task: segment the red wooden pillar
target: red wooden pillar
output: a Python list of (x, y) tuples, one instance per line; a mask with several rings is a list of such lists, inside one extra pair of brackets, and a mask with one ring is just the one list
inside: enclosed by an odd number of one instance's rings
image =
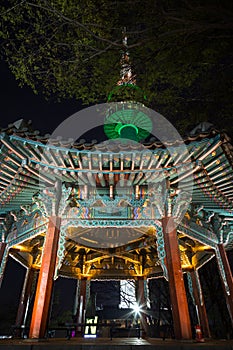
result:
[(145, 297), (144, 284), (145, 282), (144, 277), (140, 277), (140, 275), (137, 279), (136, 284), (136, 297), (138, 305), (142, 306), (143, 308), (145, 305)]
[(48, 229), (45, 239), (45, 242), (43, 248), (43, 252), (41, 266), (37, 286), (30, 329), (29, 338), (43, 338), (45, 335), (49, 313), (52, 291), (53, 284), (53, 280), (55, 269), (57, 254), (59, 236), (61, 219), (56, 216), (52, 216), (49, 218)]
[(181, 261), (177, 236), (176, 228), (173, 217), (166, 217), (162, 219), (166, 256), (169, 284), (170, 296), (172, 308), (173, 319), (175, 338), (178, 339), (192, 339), (191, 325), (189, 313), (186, 293), (181, 265)]
[(198, 272), (197, 270), (194, 270), (190, 272), (191, 280), (192, 280), (193, 294), (196, 306), (197, 306), (198, 316), (202, 330), (203, 336), (207, 338), (211, 337), (207, 315), (204, 301), (201, 288)]
[[(218, 245), (218, 250), (220, 255), (223, 267), (225, 272), (226, 280), (228, 286), (228, 290), (224, 282), (223, 277), (221, 271), (220, 272), (221, 280), (225, 296), (226, 302), (232, 325), (233, 327), (233, 279), (231, 269), (229, 264), (227, 255), (224, 247), (222, 243)], [(220, 263), (217, 255), (218, 266), (220, 270)]]
[(84, 328), (85, 318), (86, 302), (87, 284), (87, 279), (85, 278), (81, 278), (83, 279), (79, 280), (79, 294), (78, 298), (77, 317), (77, 322), (78, 324), (82, 324), (82, 326), (78, 326), (77, 328), (77, 332), (84, 334)]
[(33, 283), (35, 280), (36, 274), (36, 270), (32, 268), (28, 268), (25, 275), (24, 283), (20, 299), (20, 301), (17, 313), (15, 325), (17, 326), (21, 326), (26, 323), (27, 312), (28, 310), (30, 298), (32, 297), (33, 289)]
[(140, 277), (140, 275), (137, 279), (136, 284), (136, 299), (139, 306), (141, 308), (140, 313), (140, 319), (141, 325), (143, 332), (143, 337), (146, 336), (148, 330), (147, 327), (146, 316), (145, 312), (146, 306), (145, 287), (145, 281), (144, 277)]
[[(3, 262), (3, 259), (6, 247), (6, 243), (4, 242), (0, 242), (0, 267)], [(1, 285), (3, 277), (4, 272), (2, 271), (1, 275), (0, 276), (0, 288), (1, 286)]]

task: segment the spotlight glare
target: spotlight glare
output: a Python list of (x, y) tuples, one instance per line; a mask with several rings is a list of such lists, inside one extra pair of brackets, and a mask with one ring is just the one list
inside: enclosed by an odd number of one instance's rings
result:
[(138, 304), (135, 304), (133, 307), (135, 315), (136, 314), (140, 314), (141, 308)]

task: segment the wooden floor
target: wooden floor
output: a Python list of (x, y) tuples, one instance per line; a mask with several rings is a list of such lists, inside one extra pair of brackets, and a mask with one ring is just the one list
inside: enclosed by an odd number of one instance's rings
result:
[(198, 349), (206, 350), (210, 350), (214, 349), (219, 350), (233, 350), (233, 340), (228, 341), (224, 340), (220, 341), (209, 340), (203, 343), (199, 343), (192, 341), (184, 341), (164, 340), (151, 338), (147, 339), (127, 338), (116, 338), (111, 340), (108, 338), (88, 339), (78, 338), (73, 338), (69, 340), (54, 338), (47, 340), (39, 340), (21, 339), (0, 339), (0, 350), (48, 350), (46, 349), (55, 350), (127, 350), (147, 350), (151, 349), (164, 350), (200, 350)]

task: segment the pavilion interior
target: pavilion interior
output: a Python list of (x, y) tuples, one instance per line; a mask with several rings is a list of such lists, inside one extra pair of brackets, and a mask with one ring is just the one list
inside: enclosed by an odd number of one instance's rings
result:
[[(58, 275), (66, 277), (79, 279), (85, 277), (92, 279), (105, 279), (110, 278), (121, 279), (134, 278), (138, 276), (155, 277), (162, 277), (163, 273), (157, 251), (157, 241), (155, 235), (155, 231), (154, 227), (137, 229), (141, 236), (137, 238), (132, 237), (127, 244), (114, 247), (98, 247), (93, 241), (92, 233), (93, 229), (86, 229), (81, 228), (70, 229), (66, 238), (64, 259)], [(215, 255), (212, 248), (199, 242), (194, 239), (189, 237), (180, 231), (178, 235), (182, 269), (185, 272), (196, 268), (196, 270)], [(44, 240), (46, 232), (45, 232), (13, 246), (10, 250), (10, 255), (26, 267), (31, 267), (36, 269), (40, 269)], [(105, 236), (116, 234), (118, 236), (120, 231), (124, 234), (129, 230), (128, 234), (133, 236), (134, 229), (130, 229), (111, 228), (111, 230), (106, 230)], [(85, 241), (82, 237), (84, 234), (88, 242), (88, 246), (79, 243), (79, 239)], [(102, 229), (95, 229), (95, 234), (101, 233)]]

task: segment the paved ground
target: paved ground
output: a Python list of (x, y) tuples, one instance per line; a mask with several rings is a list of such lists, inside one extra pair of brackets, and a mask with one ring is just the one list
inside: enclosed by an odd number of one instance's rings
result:
[(10, 339), (0, 339), (0, 350), (148, 350), (152, 349), (161, 350), (226, 350), (233, 350), (233, 340), (229, 341), (208, 341), (201, 343), (182, 341), (152, 339), (122, 338), (116, 338), (112, 340), (108, 338), (89, 339), (77, 338), (73, 338), (69, 340), (59, 339), (53, 339), (37, 341), (33, 341), (28, 339), (24, 340)]

